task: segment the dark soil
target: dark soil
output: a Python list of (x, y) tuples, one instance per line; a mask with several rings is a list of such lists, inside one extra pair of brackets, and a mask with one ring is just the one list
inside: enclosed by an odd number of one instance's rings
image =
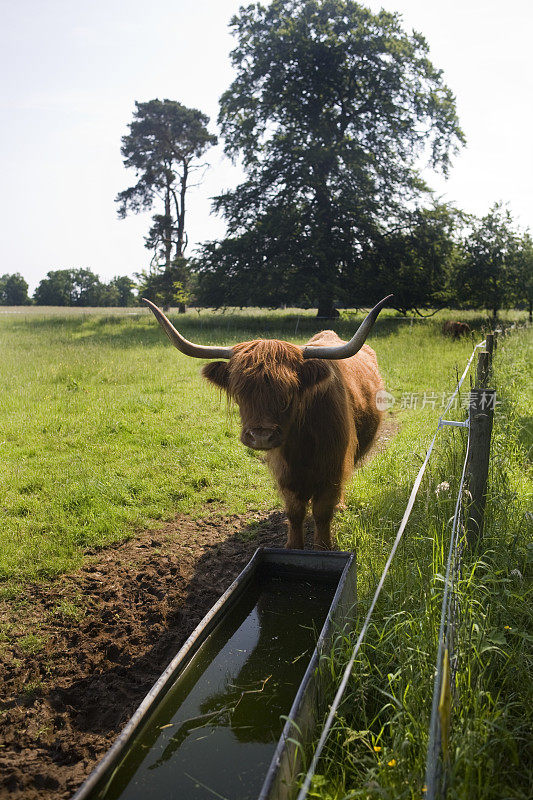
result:
[(0, 797), (55, 800), (70, 797), (111, 744), (138, 705), (194, 628), (242, 569), (258, 546), (284, 546), (287, 526), (281, 512), (243, 516), (216, 517), (199, 520), (181, 517), (157, 532), (146, 533), (126, 542), (90, 554), (87, 564), (76, 574), (65, 575), (51, 585), (29, 585), (15, 602), (0, 602), (0, 621), (3, 629), (9, 631), (8, 642), (0, 642)]
[[(89, 553), (83, 568), (50, 584), (29, 584), (15, 601), (0, 600), (0, 670), (0, 797), (15, 800), (58, 800), (70, 797), (109, 747), (140, 702), (202, 618), (246, 564), (258, 546), (285, 546), (286, 522), (283, 512), (222, 516), (213, 515), (198, 521), (183, 515), (157, 531), (146, 532), (120, 544)], [(386, 447), (397, 426), (393, 420), (387, 420), (372, 454)], [(307, 546), (312, 548), (312, 529), (308, 524)]]

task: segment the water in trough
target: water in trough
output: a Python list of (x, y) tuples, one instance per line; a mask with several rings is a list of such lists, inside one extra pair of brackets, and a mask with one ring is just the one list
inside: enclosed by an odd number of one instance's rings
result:
[(337, 583), (301, 576), (296, 578), (260, 572), (243, 593), (234, 607), (226, 614), (197, 651), (136, 737), (106, 784), (90, 796), (103, 800), (145, 800), (153, 797), (159, 800), (207, 800), (216, 797), (228, 800), (256, 800), (284, 724), (283, 716), (288, 714), (331, 604)]

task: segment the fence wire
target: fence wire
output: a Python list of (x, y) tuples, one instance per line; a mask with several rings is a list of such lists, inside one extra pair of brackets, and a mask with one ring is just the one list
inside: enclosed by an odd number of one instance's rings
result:
[(454, 648), (455, 625), (458, 614), (458, 598), (456, 588), (460, 576), (462, 551), (461, 522), (462, 501), (470, 444), (470, 428), (468, 424), (468, 440), (455, 509), (452, 526), (445, 578), (438, 639), (438, 652), (429, 730), (429, 738), (426, 765), (426, 800), (434, 800), (446, 792), (446, 770), (442, 769), (443, 763), (446, 768), (450, 762), (449, 741), (452, 696), (455, 684), (455, 676), (457, 668), (457, 655)]
[[(298, 795), (296, 800), (306, 800), (314, 774), (350, 677), (352, 670), (386, 577), (410, 516), (416, 497), (439, 431), (447, 425), (459, 425), (465, 428), (469, 423), (455, 423), (447, 421), (443, 418), (451, 407), (467, 375), (477, 350), (485, 346), (486, 339), (475, 346), (461, 377), (457, 382), (456, 387), (439, 419), (437, 428), (429, 446), (423, 463), (417, 475), (403, 516), (396, 536), (359, 635), (330, 708), (326, 721)], [(445, 598), (443, 602), (443, 609), (447, 608), (448, 598), (452, 599), (453, 593), (448, 592), (452, 560), (452, 554), (458, 549), (456, 545), (460, 504), (466, 469), (467, 458), (465, 458), (462, 474), (460, 489), (455, 511), (445, 582)], [(439, 654), (435, 684), (431, 720), (433, 725), (434, 715), (438, 717), (439, 699), (437, 692), (437, 676), (440, 691), (444, 650), (441, 646), (445, 615), (441, 614), (441, 629), (439, 633)], [(440, 745), (440, 728), (437, 724), (434, 736), (430, 740), (434, 748), (433, 741), (438, 739), (437, 756)], [(437, 694), (437, 701), (435, 715), (433, 708)]]

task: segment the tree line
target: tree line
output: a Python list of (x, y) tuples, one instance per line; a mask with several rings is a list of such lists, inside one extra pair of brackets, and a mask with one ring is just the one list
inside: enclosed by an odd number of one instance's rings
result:
[(32, 304), (50, 306), (73, 306), (84, 307), (88, 306), (123, 307), (135, 305), (137, 301), (136, 284), (129, 276), (117, 276), (108, 282), (104, 282), (88, 268), (50, 270), (40, 282), (31, 299), (28, 293), (28, 283), (19, 273), (0, 275), (0, 305), (13, 306)]
[[(367, 306), (389, 291), (394, 291), (393, 306), (403, 313), (423, 313), (446, 307), (488, 309), (495, 318), (501, 309), (512, 307), (527, 309), (531, 320), (533, 307), (533, 241), (529, 232), (522, 232), (514, 222), (508, 209), (501, 204), (494, 204), (483, 218), (477, 218), (460, 212), (449, 205), (436, 203), (429, 207), (416, 210), (404, 226), (374, 239), (358, 255), (357, 284), (348, 283), (336, 301), (340, 307)], [(0, 275), (0, 305), (9, 306), (25, 305), (126, 307), (138, 305), (145, 295), (163, 304), (192, 302), (195, 306), (252, 305), (275, 307), (281, 305), (314, 307), (313, 297), (305, 283), (277, 273), (275, 269), (260, 270), (253, 258), (260, 258), (247, 242), (247, 259), (251, 259), (249, 274), (243, 276), (232, 269), (231, 256), (221, 254), (221, 244), (204, 246), (203, 260), (181, 261), (180, 281), (175, 280), (175, 261), (160, 271), (138, 273), (135, 280), (127, 276), (118, 276), (105, 283), (89, 269), (71, 269), (51, 270), (40, 282), (31, 299), (28, 294), (28, 284), (19, 273)], [(229, 253), (236, 243), (226, 240)]]
[[(226, 237), (203, 243), (192, 257), (187, 256), (186, 205), (191, 177), (201, 181), (205, 152), (218, 141), (205, 114), (169, 99), (138, 102), (121, 149), (125, 166), (135, 173), (136, 182), (116, 196), (119, 217), (148, 210), (154, 211), (145, 244), (152, 255), (149, 266), (136, 275), (139, 292), (164, 306), (192, 303), (202, 306), (314, 306), (322, 317), (335, 316), (339, 307), (363, 307), (392, 292), (397, 310), (418, 313), (447, 306), (487, 308), (496, 316), (503, 307), (532, 307), (532, 242), (529, 232), (519, 230), (506, 206), (496, 203), (479, 219), (435, 199), (422, 175), (425, 167), (448, 174), (452, 159), (466, 142), (456, 112), (455, 97), (430, 59), (427, 41), (419, 32), (404, 30), (400, 15), (382, 10), (375, 14), (354, 0), (274, 0), (268, 5), (256, 4), (241, 8), (229, 23), (237, 44), (230, 54), (235, 77), (220, 99), (218, 124), (226, 155), (243, 167), (245, 178), (238, 186), (213, 198), (213, 211), (226, 219)], [(99, 293), (85, 270), (76, 270), (75, 288), (64, 291), (73, 304), (86, 304)], [(63, 281), (59, 271), (49, 274), (36, 290), (35, 301), (40, 303), (52, 286)], [(111, 282), (98, 289), (104, 299), (119, 290)]]

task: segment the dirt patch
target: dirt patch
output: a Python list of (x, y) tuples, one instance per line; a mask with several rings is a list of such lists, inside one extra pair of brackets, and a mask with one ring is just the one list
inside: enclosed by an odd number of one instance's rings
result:
[(106, 751), (124, 724), (196, 625), (241, 570), (258, 546), (284, 546), (286, 535), (284, 514), (278, 512), (197, 520), (181, 517), (157, 532), (146, 533), (133, 540), (89, 554), (89, 562), (77, 573), (64, 576), (52, 585), (29, 585), (15, 602), (0, 604), (1, 629), (8, 632), (7, 641), (0, 642), (0, 796), (27, 800), (68, 798)]
[[(89, 552), (86, 565), (75, 574), (65, 575), (52, 584), (30, 584), (16, 600), (0, 602), (0, 673), (0, 797), (15, 800), (57, 800), (69, 798), (110, 746), (139, 703), (198, 623), (245, 565), (258, 546), (285, 546), (286, 522), (283, 512), (224, 516), (211, 516), (197, 521), (183, 515), (156, 532), (147, 532), (113, 547)], [(384, 424), (372, 455), (383, 449), (398, 428), (391, 417)], [(307, 524), (307, 546), (312, 548), (312, 526)]]
[(400, 423), (396, 416), (391, 412), (387, 412), (383, 417), (377, 436), (373, 445), (356, 467), (366, 466), (374, 457), (386, 450), (391, 440), (395, 437), (398, 432), (400, 427)]

